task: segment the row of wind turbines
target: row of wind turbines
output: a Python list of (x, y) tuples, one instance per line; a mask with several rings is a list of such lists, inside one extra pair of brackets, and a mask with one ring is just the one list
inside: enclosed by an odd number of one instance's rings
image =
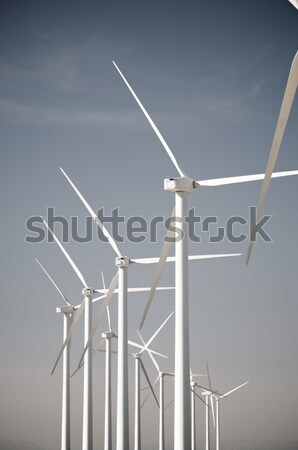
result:
[[(149, 290), (148, 299), (140, 323), (140, 330), (144, 323), (160, 279), (166, 262), (175, 262), (175, 360), (174, 381), (175, 385), (174, 404), (174, 450), (190, 450), (192, 446), (193, 432), (191, 410), (188, 298), (188, 260), (195, 260), (239, 256), (239, 254), (188, 255), (187, 204), (189, 194), (201, 187), (211, 187), (259, 180), (263, 182), (257, 209), (256, 222), (251, 234), (246, 260), (248, 264), (256, 236), (258, 223), (261, 218), (264, 203), (271, 178), (297, 175), (298, 171), (273, 172), (298, 84), (298, 52), (292, 63), (276, 127), (265, 174), (250, 175), (197, 181), (184, 172), (157, 127), (119, 67), (113, 62), (116, 69), (142, 111), (175, 167), (180, 176), (164, 179), (164, 189), (175, 194), (175, 205), (172, 215), (172, 220), (182, 239), (175, 239), (175, 257), (168, 256), (176, 233), (170, 230), (167, 231), (160, 256), (156, 258), (129, 258), (122, 253), (113, 238), (75, 185), (63, 169), (62, 173), (106, 237), (116, 255), (116, 273), (112, 279), (108, 288), (98, 289), (91, 288), (73, 260), (43, 218), (44, 223), (79, 278), (83, 286), (82, 294), (83, 298), (80, 305), (72, 306), (55, 284), (67, 304), (57, 310), (64, 315), (64, 337), (63, 344), (53, 368), (52, 374), (63, 354), (63, 407), (62, 430), (62, 450), (70, 449), (69, 432), (69, 358), (71, 338), (80, 318), (84, 312), (84, 349), (77, 368), (84, 365), (83, 417), (82, 450), (93, 450), (92, 409), (92, 351), (93, 337), (107, 311), (109, 317), (108, 305), (114, 293), (118, 292), (117, 377), (117, 405), (116, 450), (129, 450), (128, 346), (128, 324), (127, 307), (128, 293), (138, 290)], [(128, 288), (128, 268), (134, 264), (156, 264), (156, 271), (150, 288)], [(110, 330), (102, 335), (106, 343), (107, 372), (106, 395), (106, 405), (110, 395), (109, 369), (110, 365), (110, 342), (115, 334)], [(138, 347), (141, 353), (145, 351), (152, 357), (152, 352), (148, 342)], [(102, 302), (93, 322), (92, 307), (98, 301)], [(107, 432), (105, 448), (111, 448), (110, 432)], [(110, 411), (106, 409), (107, 430), (111, 422)], [(215, 394), (217, 416), (219, 413), (219, 398), (214, 392), (206, 390)], [(140, 367), (144, 368), (140, 362), (136, 374), (138, 378)], [(297, 9), (297, 1), (291, 1)], [(206, 394), (206, 404), (208, 397), (212, 394)]]

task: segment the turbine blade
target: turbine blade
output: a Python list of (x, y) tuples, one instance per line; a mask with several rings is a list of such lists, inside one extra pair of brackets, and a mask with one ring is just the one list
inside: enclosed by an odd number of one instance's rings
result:
[(248, 381), (244, 383), (235, 388), (220, 396), (219, 398), (227, 397), (228, 395), (244, 386), (250, 382)]
[[(151, 288), (149, 287), (141, 287), (139, 288), (129, 288), (126, 290), (130, 293), (141, 292), (146, 292), (150, 291)], [(174, 287), (157, 287), (156, 290), (158, 291), (169, 290), (173, 290), (176, 288)], [(96, 289), (95, 292), (102, 293), (106, 294), (108, 291), (108, 289)], [(115, 289), (114, 293), (118, 293), (119, 289)], [(156, 259), (159, 260), (159, 258)]]
[[(109, 306), (107, 306), (107, 315), (109, 331), (110, 333), (112, 330), (111, 326), (111, 322)], [(106, 290), (106, 288), (104, 276), (103, 271), (101, 271), (101, 274), (103, 286), (104, 289), (103, 290), (108, 292), (108, 290)]]
[(213, 395), (210, 395), (211, 404), (212, 416), (213, 424), (215, 428), (215, 419), (214, 408), (213, 399)]
[(122, 256), (120, 251), (115, 241), (98, 217), (85, 199), (77, 188), (72, 181), (61, 167), (60, 168), (61, 171), (72, 187), (87, 209), (90, 214), (93, 218), (95, 222), (101, 230), (105, 236), (116, 253), (118, 257)]
[[(101, 296), (93, 298), (92, 300), (92, 304), (98, 302), (100, 300), (101, 300), (107, 296), (105, 295), (101, 295)], [(74, 307), (75, 310), (79, 309), (80, 305), (77, 305), (75, 306)]]
[(140, 365), (145, 376), (152, 393), (159, 408), (159, 403), (153, 388), (147, 372), (143, 363), (142, 359), (140, 357)]
[(104, 300), (99, 310), (94, 323), (88, 340), (85, 346), (80, 360), (78, 366), (80, 365), (83, 359), (85, 354), (91, 343), (97, 329), (97, 328), (101, 321), (107, 306), (112, 297), (114, 291), (117, 286), (118, 282), (118, 271), (110, 283), (109, 291)]
[[(270, 153), (266, 169), (265, 177), (263, 182), (257, 207), (256, 224), (258, 223), (261, 217), (264, 203), (269, 187), (272, 174), (280, 148), (282, 140), (295, 95), (298, 83), (298, 51), (293, 60), (290, 71), (281, 107), (272, 144)], [(251, 234), (246, 260), (246, 264), (248, 264), (256, 236), (257, 226), (254, 224)]]
[(55, 287), (59, 293), (60, 295), (68, 306), (72, 306), (58, 286), (43, 266), (36, 257), (35, 259), (36, 261), (44, 272)]
[(51, 375), (53, 374), (61, 357), (66, 346), (69, 342), (71, 338), (72, 334), (78, 323), (79, 319), (81, 316), (85, 308), (85, 301), (83, 301), (80, 306), (79, 308), (74, 315), (74, 318), (71, 325), (65, 340), (64, 341), (55, 363), (52, 370)]
[[(99, 352), (106, 351), (100, 348), (100, 347), (104, 341), (104, 339), (102, 339), (99, 343), (96, 348), (93, 348), (92, 353), (92, 357), (96, 352), (101, 351)], [(81, 363), (77, 368), (71, 375), (72, 378), (84, 365), (84, 361), (83, 359)]]
[(165, 410), (171, 405), (175, 402), (175, 399), (171, 400), (165, 407), (164, 410)]
[(71, 377), (73, 377), (84, 365), (84, 359), (82, 362), (70, 376)]
[(139, 99), (119, 68), (113, 60), (113, 63), (118, 72), (131, 93), (144, 114), (154, 131), (167, 153), (175, 167), (179, 173), (181, 177), (185, 176), (183, 172), (180, 168), (176, 159), (160, 132), (151, 118)]
[(199, 398), (205, 405), (209, 407), (207, 404), (200, 396), (196, 391), (192, 390), (194, 392), (195, 396)]
[[(265, 174), (257, 174), (253, 175), (239, 176), (215, 179), (196, 181), (196, 186), (204, 186), (208, 187), (217, 186), (227, 185), (239, 183), (255, 181), (262, 180), (265, 178)], [(272, 173), (272, 178), (277, 178), (281, 177), (297, 175), (298, 173), (298, 169), (293, 171), (288, 171), (278, 172)]]
[(93, 353), (95, 353), (101, 350), (102, 350), (103, 345), (105, 342), (105, 338), (102, 338), (99, 342), (93, 349)]
[[(151, 391), (149, 387), (150, 386), (146, 387), (140, 390), (148, 389), (149, 389), (149, 390), (141, 405), (140, 409), (142, 409), (144, 405), (149, 397), (151, 393)], [(153, 385), (155, 388), (157, 381), (158, 383), (159, 378), (159, 374), (158, 376), (154, 382)]]
[(211, 380), (209, 370), (208, 362), (206, 360), (206, 366), (208, 379), (209, 387), (210, 391), (212, 392)]
[(143, 344), (144, 347), (146, 344), (139, 331), (137, 329), (137, 333), (139, 337)]
[[(224, 254), (204, 255), (190, 255), (188, 256), (188, 260), (200, 260), (207, 259), (220, 258), (227, 257), (242, 256), (240, 255), (242, 254), (239, 253), (235, 254)], [(151, 258), (146, 258), (151, 260), (151, 262), (146, 262), (141, 264), (145, 264), (158, 263), (160, 259), (159, 257), (153, 257)], [(174, 256), (169, 256), (166, 258), (166, 262), (174, 262), (176, 261), (176, 257)], [(176, 289), (174, 288), (156, 288), (156, 290), (171, 289)], [(132, 261), (137, 261), (135, 260), (129, 260)]]
[[(127, 340), (128, 344), (142, 350), (144, 349), (144, 346), (141, 345), (134, 342), (130, 340)], [(164, 358), (166, 358), (168, 357), (155, 351), (150, 349), (146, 349), (146, 350), (149, 354), (152, 353), (158, 356), (160, 356)], [(137, 353), (141, 354), (143, 352), (141, 351)], [(116, 335), (115, 337), (117, 338)]]
[(298, 10), (298, 0), (289, 0), (292, 5)]
[(143, 351), (148, 348), (148, 347), (155, 338), (159, 333), (168, 321), (172, 316), (174, 313), (174, 311), (170, 313), (170, 314), (161, 325), (156, 331), (145, 345)]
[(86, 289), (88, 286), (82, 274), (68, 253), (58, 239), (53, 232), (49, 227), (45, 219), (46, 218), (41, 217), (44, 223), (48, 230), (51, 234), (63, 253), (75, 272)]
[[(153, 356), (152, 352), (150, 351), (151, 352), (147, 352), (149, 353), (149, 357), (150, 357), (153, 363), (156, 368), (157, 372), (160, 373), (160, 369), (156, 360)], [(145, 345), (145, 342), (138, 330), (137, 331), (137, 332), (140, 338), (144, 345)]]
[[(147, 302), (144, 309), (139, 328), (142, 329), (142, 328), (154, 295), (157, 286), (163, 271), (169, 252), (174, 241), (174, 233), (171, 229), (168, 229), (165, 237), (163, 246), (159, 261), (156, 270)], [(172, 220), (175, 219), (175, 207), (172, 213)]]
[(101, 271), (101, 274), (103, 286), (104, 292), (106, 289), (106, 288), (104, 276), (103, 271)]

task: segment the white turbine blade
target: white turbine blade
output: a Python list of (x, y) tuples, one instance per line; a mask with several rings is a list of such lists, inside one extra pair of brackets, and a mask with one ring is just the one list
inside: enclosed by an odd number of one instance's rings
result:
[(146, 344), (145, 343), (144, 349), (143, 351), (147, 349), (148, 349), (148, 347), (155, 338), (159, 333), (161, 330), (172, 316), (174, 314), (174, 310), (165, 320), (152, 336)]
[(211, 380), (209, 370), (208, 362), (206, 360), (206, 366), (208, 379), (209, 387), (210, 391), (212, 392)]
[(191, 389), (192, 391), (193, 393), (194, 391), (195, 396), (199, 398), (205, 405), (209, 407), (206, 402), (202, 399), (198, 393)]
[(171, 405), (175, 402), (175, 399), (171, 400), (165, 407), (164, 410), (165, 410)]
[[(160, 369), (157, 362), (153, 356), (152, 352), (148, 352), (151, 359), (153, 363), (156, 368), (157, 372), (160, 373)], [(146, 345), (144, 340), (138, 330), (137, 332), (140, 338), (144, 345), (144, 346)]]
[(88, 286), (82, 274), (68, 253), (62, 245), (51, 229), (49, 227), (45, 219), (46, 218), (41, 217), (44, 223), (48, 230), (51, 234), (58, 245), (70, 264), (77, 275), (84, 286), (86, 289)]
[[(148, 387), (150, 386), (146, 387), (140, 390), (150, 389), (149, 390), (149, 391), (143, 401), (140, 408), (141, 410), (149, 397), (151, 393), (151, 389)], [(159, 374), (153, 384), (154, 388), (155, 387), (159, 379)]]
[(95, 353), (101, 350), (102, 350), (103, 344), (105, 344), (105, 338), (102, 338), (99, 342), (93, 349), (93, 353)]
[(153, 388), (147, 372), (143, 363), (142, 359), (140, 358), (139, 362), (147, 381), (153, 395), (158, 406), (159, 408), (159, 403)]
[(235, 388), (220, 396), (219, 398), (227, 397), (228, 395), (244, 386), (248, 384), (250, 382), (248, 381)]
[[(92, 357), (96, 352), (101, 351), (106, 351), (100, 348), (105, 341), (105, 339), (101, 339), (101, 340), (98, 345), (94, 348), (93, 347), (92, 353)], [(81, 363), (77, 368), (71, 375), (72, 378), (84, 365), (84, 361), (83, 359)]]
[[(151, 290), (151, 288), (149, 287), (142, 287), (138, 288), (129, 288), (128, 287), (127, 292), (131, 293), (140, 292), (147, 292)], [(173, 290), (176, 288), (174, 287), (157, 287), (156, 290), (158, 291), (169, 290)], [(95, 292), (102, 293), (106, 294), (108, 291), (108, 289), (96, 289)], [(119, 293), (119, 289), (117, 289), (113, 292), (115, 293)], [(159, 260), (159, 258), (156, 259)]]
[[(169, 253), (174, 240), (174, 233), (172, 230), (168, 229), (165, 237), (163, 247), (155, 273), (150, 292), (144, 310), (141, 320), (139, 328), (141, 329), (144, 323), (146, 317), (154, 295), (157, 286), (161, 276)], [(175, 219), (175, 207), (172, 213), (172, 219)]]
[(211, 405), (212, 417), (214, 428), (215, 426), (215, 417), (214, 410), (213, 397), (214, 396), (210, 395)]
[(289, 0), (292, 5), (298, 10), (298, 0)]
[[(259, 221), (262, 214), (263, 207), (269, 186), (272, 174), (280, 148), (282, 140), (295, 95), (298, 83), (298, 51), (293, 60), (290, 71), (278, 119), (275, 132), (267, 165), (264, 179), (261, 190), (257, 208), (256, 219), (256, 225)], [(257, 228), (254, 224), (251, 234), (246, 260), (246, 264), (248, 264), (253, 246), (256, 236)]]
[(72, 181), (61, 167), (60, 168), (61, 171), (72, 187), (87, 209), (90, 214), (93, 218), (95, 222), (101, 230), (106, 238), (107, 238), (111, 246), (112, 246), (118, 257), (122, 256), (120, 251), (115, 241), (98, 217), (85, 199), (77, 188)]
[[(109, 331), (110, 333), (112, 330), (111, 326), (111, 322), (109, 306), (107, 306), (107, 315)], [(104, 290), (103, 288), (103, 290), (108, 292), (108, 290), (106, 290), (106, 288), (104, 276), (103, 271), (101, 271), (102, 281)]]
[(118, 72), (131, 93), (141, 109), (151, 126), (162, 144), (167, 153), (181, 177), (185, 176), (183, 172), (180, 168), (175, 157), (158, 129), (146, 110), (130, 85), (119, 68), (113, 60), (113, 63)]
[(144, 347), (146, 344), (139, 331), (137, 329), (137, 333), (139, 337), (143, 344)]
[(98, 326), (100, 323), (105, 312), (107, 306), (112, 297), (114, 291), (117, 286), (118, 282), (118, 271), (110, 283), (109, 291), (104, 300), (99, 310), (97, 315), (87, 342), (85, 346), (80, 360), (78, 366), (80, 365), (83, 359), (85, 354), (91, 343), (96, 331)]
[(103, 271), (101, 271), (101, 274), (103, 286), (104, 291), (106, 291), (106, 287), (105, 282)]
[(58, 286), (43, 266), (36, 257), (35, 259), (36, 261), (44, 272), (55, 287), (59, 293), (60, 295), (68, 306), (72, 306)]
[(82, 362), (77, 368), (70, 376), (71, 377), (73, 377), (84, 365), (84, 359)]
[(55, 363), (52, 370), (51, 375), (53, 374), (61, 357), (66, 346), (69, 342), (72, 336), (72, 334), (78, 323), (79, 319), (81, 316), (85, 308), (85, 301), (83, 301), (80, 306), (79, 308), (74, 315), (74, 317), (71, 325), (65, 340), (64, 341)]
[[(206, 366), (208, 378), (209, 388), (212, 393), (212, 391), (211, 380), (209, 370), (208, 362), (206, 360)], [(215, 425), (214, 408), (213, 399), (212, 394), (210, 397), (211, 400), (211, 404), (212, 416), (214, 427)]]
[[(145, 347), (141, 345), (134, 342), (130, 340), (127, 340), (128, 344), (135, 347), (136, 348), (143, 350), (144, 348)], [(152, 353), (158, 356), (165, 358), (167, 358), (168, 357), (164, 355), (153, 350), (148, 348), (148, 349), (145, 350), (150, 354)], [(137, 353), (141, 354), (143, 352), (141, 351)], [(117, 336), (114, 337), (118, 338)]]
[[(92, 301), (92, 303), (95, 303), (99, 301), (100, 300), (101, 300), (107, 296), (105, 295), (101, 295), (101, 296), (93, 298)], [(73, 307), (75, 310), (79, 309), (80, 305), (77, 305)]]
[[(242, 254), (239, 253), (235, 254), (224, 254), (204, 255), (190, 255), (188, 256), (188, 260), (200, 260), (207, 259), (220, 258), (227, 257), (242, 256), (240, 255)], [(146, 264), (157, 263), (160, 261), (160, 257), (154, 257), (150, 258), (151, 262), (145, 262), (141, 264)], [(176, 261), (176, 257), (174, 256), (170, 256), (166, 258), (166, 262), (174, 262)], [(171, 289), (176, 289), (171, 287), (169, 288), (156, 288), (156, 290)], [(130, 261), (134, 261), (136, 260), (132, 260)]]
[[(239, 176), (223, 178), (206, 180), (196, 181), (197, 186), (209, 186), (207, 187), (226, 185), (239, 183), (255, 181), (262, 180), (265, 178), (265, 174), (257, 174), (253, 175)], [(293, 170), (295, 171), (288, 171), (278, 172), (272, 173), (272, 178), (276, 178), (295, 175), (298, 175), (298, 170)]]

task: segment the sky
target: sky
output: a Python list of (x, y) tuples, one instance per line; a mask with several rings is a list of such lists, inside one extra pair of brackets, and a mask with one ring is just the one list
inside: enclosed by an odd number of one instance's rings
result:
[[(203, 0), (180, 2), (166, 0), (162, 2), (29, 1), (1, 0), (0, 5), (0, 169), (1, 233), (0, 396), (0, 440), (27, 441), (50, 450), (59, 448), (61, 408), (61, 367), (50, 377), (50, 372), (62, 342), (62, 317), (54, 311), (63, 301), (35, 262), (37, 256), (73, 305), (82, 302), (81, 284), (55, 243), (29, 243), (25, 238), (34, 234), (25, 227), (29, 218), (48, 214), (48, 208), (69, 220), (78, 216), (79, 232), (84, 234), (87, 212), (59, 170), (61, 165), (96, 211), (102, 208), (108, 217), (116, 207), (126, 220), (135, 215), (149, 221), (156, 216), (169, 217), (174, 205), (174, 195), (163, 190), (163, 178), (179, 175), (112, 63), (112, 59), (118, 64), (153, 118), (184, 171), (196, 180), (264, 172), (291, 63), (297, 49), (298, 11), (286, 0), (208, 2)], [(205, 373), (208, 360), (213, 387), (223, 393), (248, 380), (249, 384), (226, 399), (222, 407), (222, 438), (224, 442), (240, 442), (258, 448), (266, 444), (274, 448), (297, 440), (298, 396), (296, 384), (298, 374), (297, 229), (297, 176), (272, 181), (263, 214), (273, 216), (264, 227), (273, 242), (255, 244), (249, 266), (244, 265), (248, 242), (233, 243), (225, 237), (220, 243), (208, 242), (216, 232), (216, 225), (210, 226), (210, 233), (202, 232), (201, 223), (195, 227), (202, 242), (189, 242), (189, 254), (242, 253), (241, 257), (189, 263), (189, 286), (191, 365), (194, 372)], [(261, 185), (256, 183), (197, 190), (189, 196), (189, 205), (201, 219), (212, 216), (225, 231), (228, 218), (236, 216), (249, 220), (249, 206), (256, 206)], [(115, 274), (114, 253), (108, 243), (99, 242), (95, 235), (90, 243), (79, 243), (70, 238), (65, 246), (92, 287), (102, 287), (100, 272), (104, 271), (107, 285)], [(277, 171), (298, 169), (297, 138), (298, 107), (295, 99), (276, 166)], [(94, 448), (102, 448), (103, 438), (104, 354), (94, 356)], [(143, 337), (147, 340), (174, 308), (174, 292), (156, 294), (143, 329)], [(80, 448), (82, 425), (82, 376), (79, 372), (72, 380), (72, 448)], [(125, 239), (119, 246), (128, 257), (159, 256), (165, 229), (161, 224), (157, 230), (157, 242), (132, 243)], [(143, 447), (149, 450), (157, 447), (157, 411), (151, 398), (142, 411)], [(167, 355), (169, 359), (160, 361), (163, 370), (174, 370), (174, 322), (172, 318), (154, 343), (154, 349)], [(146, 294), (132, 294), (129, 298), (129, 338), (138, 341), (136, 332), (146, 300)], [(154, 267), (130, 267), (129, 286), (149, 286), (154, 274)], [(71, 365), (75, 368), (81, 353), (83, 327), (81, 323), (73, 339)], [(173, 408), (171, 404), (166, 413), (166, 448), (173, 448)], [(160, 281), (163, 286), (174, 286), (174, 265), (168, 264)], [(133, 360), (129, 364), (130, 378), (131, 442), (133, 446)], [(204, 406), (198, 402), (198, 440), (204, 439)], [(117, 299), (115, 295), (110, 303), (113, 328), (117, 333)], [(144, 362), (152, 379), (156, 377), (155, 369), (145, 356)], [(173, 387), (170, 382), (165, 393), (168, 403), (173, 399)], [(235, 234), (248, 233), (248, 226), (236, 225)], [(106, 329), (108, 323), (102, 323), (96, 338)], [(55, 231), (62, 240), (62, 228), (57, 224)], [(113, 378), (115, 386), (117, 364), (113, 362)]]

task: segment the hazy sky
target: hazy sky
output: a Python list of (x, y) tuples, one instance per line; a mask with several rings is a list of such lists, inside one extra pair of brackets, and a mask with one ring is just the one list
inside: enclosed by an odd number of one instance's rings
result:
[[(298, 12), (287, 0), (239, 1), (131, 1), (127, 2), (27, 1), (3, 0), (0, 4), (0, 36), (1, 242), (1, 329), (0, 439), (27, 440), (51, 449), (59, 448), (61, 405), (61, 365), (51, 378), (50, 372), (62, 341), (62, 318), (54, 310), (62, 301), (33, 259), (38, 257), (71, 301), (76, 304), (82, 300), (80, 283), (56, 245), (47, 243), (31, 244), (25, 242), (27, 217), (47, 214), (47, 207), (54, 207), (56, 214), (66, 217), (79, 216), (80, 232), (84, 232), (86, 211), (60, 172), (59, 166), (63, 167), (95, 209), (103, 208), (108, 216), (116, 207), (127, 219), (135, 214), (148, 220), (157, 215), (168, 216), (173, 208), (174, 195), (163, 190), (163, 178), (177, 175), (174, 167), (113, 66), (112, 59), (117, 62), (149, 111), (185, 172), (195, 179), (202, 179), (264, 172), (291, 63), (297, 49)], [(224, 392), (249, 379), (251, 383), (222, 404), (222, 439), (289, 441), (297, 439), (298, 395), (296, 385), (298, 373), (297, 349), (298, 335), (297, 269), (298, 255), (297, 229), (298, 211), (297, 205), (298, 177), (273, 181), (263, 213), (274, 215), (265, 228), (275, 243), (257, 242), (249, 266), (244, 265), (247, 242), (237, 244), (227, 241), (209, 244), (209, 233), (202, 233), (202, 243), (189, 243), (190, 254), (243, 252), (242, 257), (226, 260), (194, 262), (190, 264), (190, 321), (191, 361), (193, 371), (203, 372), (208, 359), (214, 388)], [(189, 198), (189, 205), (199, 217), (216, 216), (222, 228), (230, 216), (249, 218), (249, 206), (256, 205), (261, 183), (243, 185), (195, 191)], [(87, 245), (69, 241), (66, 247), (92, 287), (101, 287), (100, 271), (104, 270), (108, 284), (115, 272), (113, 249), (95, 239)], [(277, 171), (298, 169), (297, 136), (298, 109), (295, 101), (276, 167)], [(95, 449), (103, 444), (103, 424), (104, 354), (97, 354), (94, 359)], [(142, 334), (147, 339), (174, 307), (173, 292), (156, 295)], [(82, 373), (72, 379), (72, 448), (80, 448), (81, 435)], [(143, 441), (146, 448), (157, 448), (157, 410), (151, 400), (143, 410)], [(159, 226), (157, 243), (120, 244), (122, 251), (130, 257), (159, 255), (165, 230)], [(173, 346), (174, 324), (173, 319), (153, 346), (170, 357), (160, 363), (165, 370), (174, 370)], [(129, 338), (137, 340), (136, 331), (146, 299), (143, 294), (129, 297)], [(130, 267), (129, 286), (150, 285), (155, 268)], [(73, 340), (72, 367), (76, 367), (82, 346), (82, 323)], [(167, 409), (167, 445), (171, 449), (173, 436), (173, 406)], [(174, 265), (168, 265), (160, 285), (173, 285)], [(203, 405), (198, 405), (198, 439), (204, 438)], [(111, 302), (112, 321), (117, 331), (117, 296)], [(156, 372), (149, 359), (143, 358), (153, 379)], [(133, 361), (130, 361), (131, 381), (131, 408), (133, 404)], [(166, 399), (171, 400), (174, 388), (169, 384)], [(248, 231), (248, 227), (237, 227), (236, 232)]]

